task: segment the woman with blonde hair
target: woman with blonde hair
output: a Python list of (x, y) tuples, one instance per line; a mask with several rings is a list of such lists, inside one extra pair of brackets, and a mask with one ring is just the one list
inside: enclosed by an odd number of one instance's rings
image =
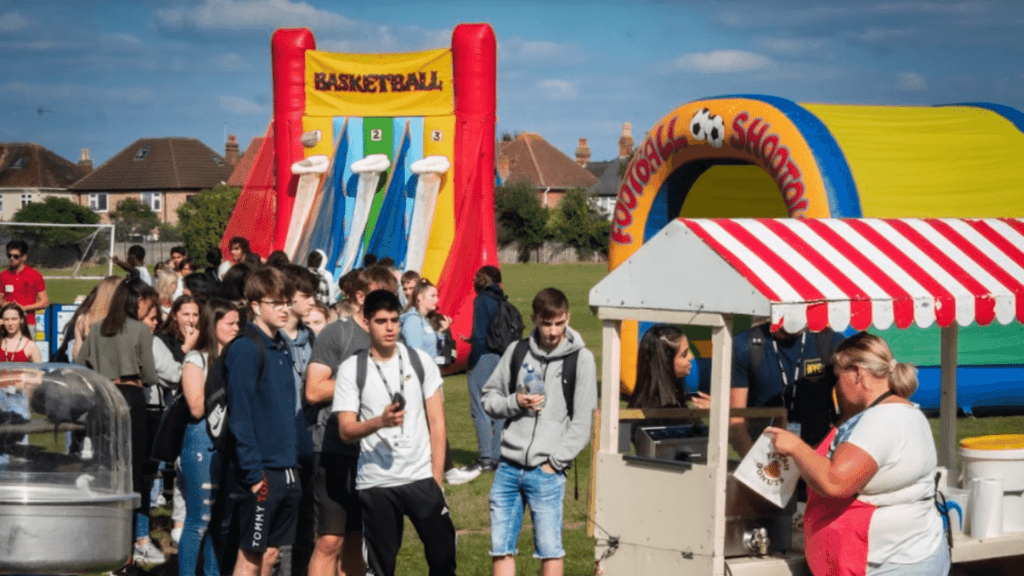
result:
[(82, 345), (92, 326), (106, 318), (109, 312), (112, 297), (116, 289), (123, 279), (117, 276), (108, 276), (101, 280), (79, 308), (71, 322), (73, 333), (73, 343), (70, 358), (77, 358)]
[(794, 460), (809, 488), (804, 524), (806, 557), (813, 574), (884, 574), (931, 575), (948, 574), (950, 567), (950, 554), (940, 515), (934, 504), (937, 458), (931, 427), (919, 407), (908, 400), (918, 386), (916, 367), (896, 360), (888, 344), (877, 335), (861, 332), (839, 343), (834, 356), (834, 369), (838, 378), (836, 393), (841, 412), (840, 423), (815, 450), (796, 435), (778, 428), (767, 428), (765, 432), (774, 436), (775, 451)]

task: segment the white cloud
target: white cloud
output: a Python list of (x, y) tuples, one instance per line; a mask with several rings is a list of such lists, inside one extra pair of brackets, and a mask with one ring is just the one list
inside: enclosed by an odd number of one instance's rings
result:
[(314, 25), (319, 28), (334, 29), (347, 29), (359, 26), (356, 22), (337, 14), (316, 8), (305, 2), (293, 2), (286, 0), (206, 0), (202, 5), (195, 7), (183, 7), (156, 10), (157, 19), (164, 25), (171, 28), (222, 29), (231, 30), (263, 30)]
[(23, 29), (27, 27), (29, 23), (26, 18), (15, 12), (10, 12), (0, 16), (0, 32), (11, 32)]
[(756, 46), (764, 51), (779, 55), (792, 56), (801, 55), (820, 52), (824, 47), (824, 41), (817, 39), (777, 38), (764, 38), (756, 41)]
[(578, 90), (574, 83), (560, 80), (545, 80), (538, 83), (537, 87), (546, 99), (558, 101), (563, 100), (571, 100), (576, 98), (578, 94)]
[(121, 87), (99, 88), (85, 85), (68, 83), (48, 84), (35, 84), (24, 82), (16, 81), (0, 85), (0, 94), (9, 94), (35, 101), (39, 100), (78, 103), (85, 100), (96, 101), (102, 103), (143, 104), (155, 101), (155, 94), (152, 89), (144, 87)]
[(111, 51), (124, 51), (133, 52), (141, 49), (145, 47), (144, 42), (137, 37), (127, 34), (105, 34), (100, 40), (102, 48)]
[(921, 74), (908, 72), (900, 73), (897, 80), (897, 87), (902, 91), (922, 91), (927, 89), (927, 80), (925, 76)]
[(267, 107), (247, 99), (235, 96), (222, 95), (219, 97), (220, 107), (223, 111), (236, 115), (265, 115), (269, 112)]
[(718, 50), (709, 52), (684, 54), (673, 61), (676, 68), (684, 70), (705, 73), (727, 73), (755, 71), (769, 67), (772, 63), (771, 59), (762, 55), (739, 50)]
[(555, 63), (572, 65), (581, 63), (586, 60), (584, 51), (577, 45), (573, 43), (560, 43), (544, 40), (527, 40), (517, 37), (512, 37), (506, 40), (498, 39), (498, 60), (503, 63), (516, 62), (543, 63)]

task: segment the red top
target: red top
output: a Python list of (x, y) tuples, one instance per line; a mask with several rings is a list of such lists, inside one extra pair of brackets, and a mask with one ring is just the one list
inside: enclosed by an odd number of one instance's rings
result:
[[(0, 272), (0, 283), (3, 287), (4, 297), (5, 302), (15, 302), (24, 307), (37, 303), (39, 294), (45, 291), (45, 282), (41, 274), (26, 264), (20, 272), (14, 272), (9, 268)], [(35, 313), (27, 313), (27, 324), (32, 327), (35, 323)]]
[(16, 351), (12, 352), (3, 352), (3, 361), (8, 362), (28, 362), (30, 361), (25, 352), (25, 347), (23, 346), (22, 348)]

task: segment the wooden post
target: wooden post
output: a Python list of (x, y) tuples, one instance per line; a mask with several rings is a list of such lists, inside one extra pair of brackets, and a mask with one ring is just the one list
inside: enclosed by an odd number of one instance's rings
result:
[(957, 377), (958, 355), (958, 325), (954, 322), (950, 326), (941, 328), (941, 356), (940, 360), (941, 372), (940, 425), (940, 448), (938, 456), (940, 466), (944, 466), (948, 469), (947, 480), (947, 485), (953, 487), (957, 486), (959, 478), (959, 472), (957, 448)]
[(723, 326), (712, 328), (712, 341), (713, 347), (711, 385), (712, 403), (710, 413), (709, 429), (708, 464), (714, 476), (716, 488), (713, 495), (714, 551), (714, 575), (719, 576), (725, 574), (724, 552), (725, 532), (726, 484), (727, 480), (728, 450), (729, 400), (730, 395), (732, 351), (732, 315), (723, 315)]
[(599, 407), (593, 410), (593, 424), (591, 438), (591, 457), (589, 487), (588, 502), (587, 536), (593, 538), (594, 534), (595, 526), (593, 522), (596, 512), (596, 497), (597, 457), (600, 447), (601, 411)]

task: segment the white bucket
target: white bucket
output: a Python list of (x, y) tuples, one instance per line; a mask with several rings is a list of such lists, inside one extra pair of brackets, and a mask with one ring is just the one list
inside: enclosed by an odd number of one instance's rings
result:
[(1024, 532), (1024, 435), (997, 435), (966, 439), (962, 440), (960, 452), (964, 471), (964, 488), (970, 488), (972, 479), (991, 478), (1002, 479), (1003, 500), (1002, 505), (1002, 533)]

